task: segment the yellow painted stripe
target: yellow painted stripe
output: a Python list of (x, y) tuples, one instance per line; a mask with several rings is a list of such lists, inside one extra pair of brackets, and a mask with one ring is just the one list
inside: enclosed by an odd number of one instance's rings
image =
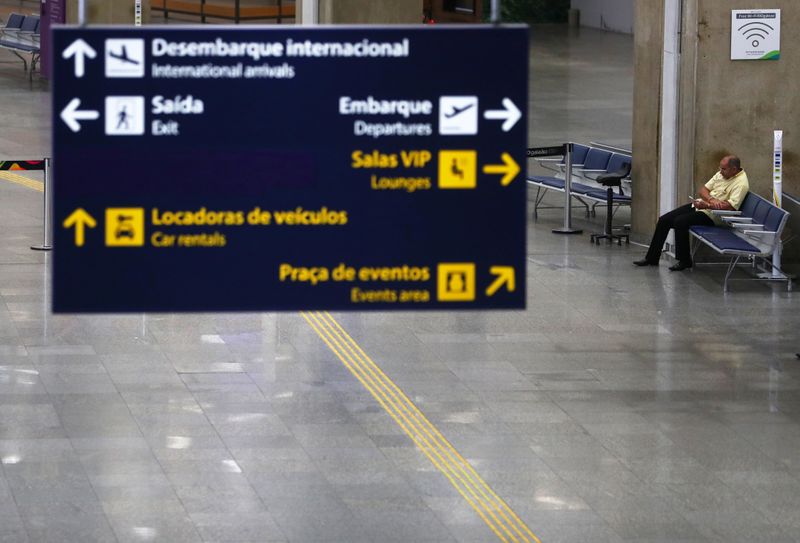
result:
[(0, 179), (12, 182), (40, 192), (44, 192), (44, 182), (33, 180), (23, 176), (5, 171), (0, 171)]
[[(451, 466), (441, 454), (439, 450), (429, 442), (415, 421), (410, 421), (395, 402), (387, 396), (383, 383), (377, 382), (365, 372), (360, 360), (356, 360), (345, 351), (340, 338), (333, 337), (329, 326), (316, 315), (312, 315), (311, 319), (316, 321), (312, 325), (331, 348), (348, 368), (370, 392), (387, 412), (409, 436), (418, 447), (447, 478), (502, 541), (508, 543), (508, 539), (500, 532), (500, 523), (492, 510), (487, 511), (482, 503), (475, 504), (479, 498), (467, 482)], [(511, 537), (512, 541), (518, 543), (518, 539)], [(486, 515), (490, 515), (491, 521)], [(507, 534), (507, 530), (501, 530)]]
[(542, 543), (538, 539), (511, 508), (498, 496), (415, 405), (368, 356), (328, 312), (304, 312), (302, 315), (319, 336), (349, 370), (362, 384), (411, 439), (470, 505), (503, 543)]

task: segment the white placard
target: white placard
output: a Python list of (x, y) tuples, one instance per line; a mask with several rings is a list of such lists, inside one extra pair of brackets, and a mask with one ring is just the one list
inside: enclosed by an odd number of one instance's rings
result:
[(773, 169), (773, 201), (776, 206), (782, 207), (782, 142), (783, 130), (775, 130), (774, 133)]
[(776, 60), (780, 58), (780, 9), (765, 9), (761, 10), (731, 10), (731, 60)]

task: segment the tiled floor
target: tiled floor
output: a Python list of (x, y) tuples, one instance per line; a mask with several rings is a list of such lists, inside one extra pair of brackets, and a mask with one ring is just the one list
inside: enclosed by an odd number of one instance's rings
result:
[[(721, 295), (720, 271), (668, 272), (665, 266), (641, 270), (630, 265), (640, 246), (591, 246), (586, 235), (562, 238), (549, 231), (560, 224), (560, 212), (551, 209), (528, 228), (528, 308), (525, 312), (337, 314), (335, 318), (543, 543), (800, 542), (800, 384), (797, 300), (780, 286), (736, 284), (728, 296)], [(41, 193), (0, 180), (0, 541), (328, 542), (501, 541), (463, 497), (344, 366), (299, 314), (53, 316), (48, 309), (49, 255), (27, 249), (41, 239)], [(633, 40), (628, 36), (553, 27), (533, 30), (530, 141), (534, 144), (599, 139), (617, 145), (630, 144)], [(49, 94), (39, 79), (30, 84), (16, 64), (0, 64), (0, 158), (30, 158), (49, 153)], [(589, 224), (575, 218), (588, 231), (601, 229), (602, 217)], [(586, 62), (589, 51), (603, 62)]]

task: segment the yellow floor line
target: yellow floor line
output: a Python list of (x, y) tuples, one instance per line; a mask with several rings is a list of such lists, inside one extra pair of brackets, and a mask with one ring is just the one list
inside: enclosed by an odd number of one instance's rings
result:
[(0, 179), (12, 182), (40, 192), (44, 192), (44, 182), (33, 180), (20, 175), (11, 173), (7, 171), (0, 171)]
[(505, 543), (542, 543), (538, 539), (511, 508), (500, 498), (413, 403), (366, 354), (330, 314), (326, 312), (303, 312), (302, 315), (323, 341), (395, 421), (478, 514), (499, 539)]

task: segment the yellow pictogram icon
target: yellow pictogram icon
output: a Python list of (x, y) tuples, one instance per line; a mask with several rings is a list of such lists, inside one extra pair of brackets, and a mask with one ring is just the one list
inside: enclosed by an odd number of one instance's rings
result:
[(68, 216), (63, 223), (63, 226), (68, 229), (74, 227), (75, 229), (75, 245), (79, 247), (83, 246), (85, 242), (85, 227), (92, 228), (96, 227), (96, 220), (82, 208), (78, 208)]
[(516, 177), (520, 171), (520, 167), (508, 153), (502, 153), (501, 158), (504, 164), (494, 164), (484, 165), (483, 169), (483, 173), (490, 174), (502, 174), (501, 183), (502, 186), (508, 186)]
[(508, 292), (515, 292), (515, 269), (510, 266), (492, 266), (490, 269), (490, 273), (497, 277), (486, 290), (487, 297), (493, 296), (501, 287), (505, 286)]
[(472, 263), (439, 263), (437, 270), (437, 297), (439, 301), (475, 301), (475, 286), (476, 278), (475, 265)]
[(446, 189), (472, 189), (476, 187), (477, 169), (477, 152), (473, 150), (444, 150), (438, 152), (439, 168), (439, 188)]
[(106, 246), (113, 247), (132, 247), (144, 245), (144, 208), (107, 208), (105, 219), (105, 236)]

